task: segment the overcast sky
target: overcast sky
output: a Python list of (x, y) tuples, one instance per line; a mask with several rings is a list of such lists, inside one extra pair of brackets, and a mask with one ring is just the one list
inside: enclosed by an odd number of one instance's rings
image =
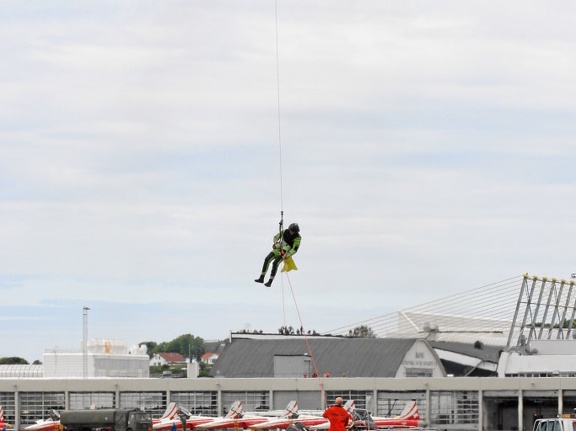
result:
[[(522, 274), (566, 278), (576, 271), (574, 251), (576, 195), (576, 35), (574, 2), (278, 0), (277, 14), (274, 0), (105, 1), (6, 1), (0, 15), (0, 355), (42, 360), (44, 349), (78, 349), (82, 340), (82, 306), (88, 305), (89, 338), (123, 339), (128, 346), (144, 341), (168, 341), (186, 332), (209, 340), (226, 338), (231, 330), (253, 329), (275, 332), (284, 324), (299, 327), (298, 309), (305, 328), (322, 332)], [(276, 280), (270, 290), (255, 283), (283, 210), (286, 224), (298, 221), (303, 239), (295, 260), (299, 270)]]

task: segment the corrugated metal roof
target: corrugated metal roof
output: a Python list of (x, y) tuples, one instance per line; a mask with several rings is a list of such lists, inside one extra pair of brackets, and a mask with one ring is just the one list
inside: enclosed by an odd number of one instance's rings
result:
[(204, 349), (206, 353), (217, 353), (219, 354), (223, 349), (225, 345), (225, 343), (221, 341), (205, 341), (204, 344)]
[(3, 365), (0, 365), (0, 378), (30, 378), (43, 377), (44, 373), (44, 366), (35, 364), (30, 365), (28, 364), (7, 364)]
[[(321, 376), (326, 370), (331, 376), (338, 377), (344, 374), (348, 377), (394, 377), (405, 355), (417, 339), (342, 338), (319, 338), (309, 337), (308, 342)], [(281, 355), (303, 356), (309, 352), (304, 338), (292, 339), (288, 337), (284, 339), (263, 340), (251, 339), (236, 339), (226, 346), (210, 372), (212, 376), (217, 377), (237, 378), (244, 377), (254, 378), (259, 377), (274, 377), (274, 355)]]

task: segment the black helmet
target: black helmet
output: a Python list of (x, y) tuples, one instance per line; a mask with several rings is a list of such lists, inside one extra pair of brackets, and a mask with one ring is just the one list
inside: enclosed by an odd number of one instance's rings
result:
[(294, 232), (299, 233), (300, 229), (298, 224), (296, 223), (291, 223), (288, 228), (289, 230)]

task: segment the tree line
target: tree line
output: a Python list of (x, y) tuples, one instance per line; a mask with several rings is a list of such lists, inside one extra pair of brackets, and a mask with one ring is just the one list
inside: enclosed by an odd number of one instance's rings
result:
[[(205, 340), (201, 337), (196, 337), (191, 334), (183, 334), (170, 341), (158, 343), (154, 341), (144, 341), (137, 344), (140, 345), (146, 345), (149, 357), (151, 358), (158, 353), (178, 353), (185, 357), (200, 363), (202, 355), (206, 353), (205, 346)], [(348, 337), (375, 338), (376, 336), (371, 328), (365, 325), (361, 325), (348, 332)], [(0, 357), (0, 365), (19, 364), (25, 365), (30, 363), (26, 359), (19, 357)], [(283, 326), (277, 330), (280, 334), (287, 335), (305, 335), (304, 328), (295, 329), (291, 326)], [(321, 335), (314, 331), (307, 331), (307, 335)], [(41, 361), (35, 360), (32, 364), (41, 364)], [(263, 331), (253, 331), (256, 333), (263, 333)]]
[[(205, 352), (204, 339), (200, 337), (196, 337), (191, 334), (183, 334), (170, 341), (158, 343), (154, 341), (144, 341), (137, 344), (140, 345), (147, 345), (147, 353), (151, 359), (155, 354), (164, 352), (179, 353), (186, 358), (200, 362), (201, 357)], [(12, 356), (10, 357), (0, 357), (0, 365), (15, 365), (13, 364), (29, 365), (29, 362), (25, 359), (20, 357)], [(40, 360), (35, 360), (32, 364), (42, 364)]]

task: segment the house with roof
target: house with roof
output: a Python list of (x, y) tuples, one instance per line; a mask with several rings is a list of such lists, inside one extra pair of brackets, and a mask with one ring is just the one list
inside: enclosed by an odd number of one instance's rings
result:
[(226, 345), (226, 342), (218, 341), (204, 341), (204, 352), (199, 361), (208, 365), (213, 365), (219, 357), (221, 353)]
[(362, 338), (327, 336), (314, 336), (310, 337), (278, 335), (232, 334), (231, 342), (225, 346), (219, 358), (210, 371), (211, 377), (238, 378), (262, 378), (311, 377), (317, 375), (330, 377), (446, 377), (446, 372), (439, 357), (425, 339)]
[(213, 365), (217, 359), (218, 359), (219, 355), (218, 353), (206, 352), (201, 357), (201, 362), (209, 365)]
[(182, 364), (186, 363), (185, 358), (180, 353), (168, 352), (162, 352), (154, 355), (150, 360), (150, 366), (158, 366), (167, 365)]

